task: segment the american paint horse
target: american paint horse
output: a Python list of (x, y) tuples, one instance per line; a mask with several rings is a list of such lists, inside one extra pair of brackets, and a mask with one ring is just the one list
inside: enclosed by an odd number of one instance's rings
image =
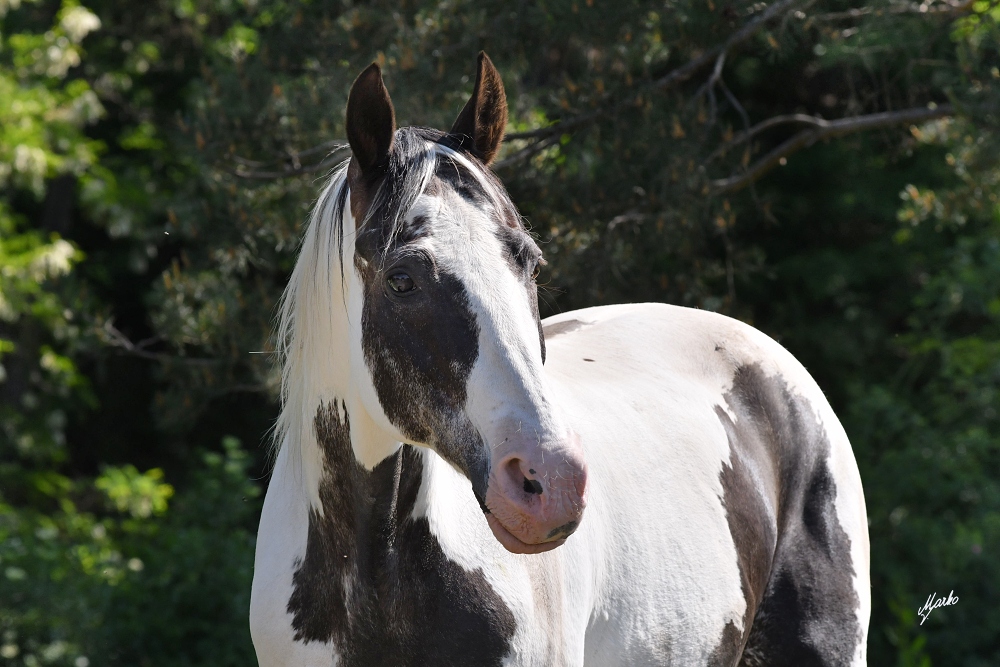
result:
[(653, 304), (588, 308), (540, 321), (534, 280), (542, 254), (489, 166), (501, 144), (508, 113), (501, 77), (482, 53), (473, 93), (449, 133), (414, 127), (396, 129), (393, 107), (376, 64), (363, 71), (350, 90), (345, 127), (354, 157), (334, 173), (315, 207), (281, 310), (279, 339), (283, 344), (283, 405), (277, 429), (278, 450), (259, 530), (250, 614), (253, 639), (261, 667), (480, 666), (864, 666), (870, 605), (867, 519), (860, 477), (848, 438), (816, 383), (785, 349), (748, 325), (710, 312)]

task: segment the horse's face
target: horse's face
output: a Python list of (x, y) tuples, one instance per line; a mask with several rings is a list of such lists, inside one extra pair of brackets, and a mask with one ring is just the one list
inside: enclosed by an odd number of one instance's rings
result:
[(411, 128), (395, 131), (393, 110), (377, 67), (368, 68), (353, 85), (348, 106), (347, 131), (354, 155), (348, 174), (351, 210), (357, 226), (354, 248), (354, 278), (360, 313), (360, 344), (370, 388), (366, 408), (395, 438), (431, 447), (469, 477), (495, 536), (508, 550), (523, 553), (546, 551), (564, 542), (582, 519), (586, 473), (579, 444), (551, 405), (542, 370), (545, 353), (534, 280), (542, 255), (501, 186), (485, 166), (497, 152), (506, 120), (506, 104), (499, 76), (486, 57), (481, 55), (475, 93), (449, 134)]

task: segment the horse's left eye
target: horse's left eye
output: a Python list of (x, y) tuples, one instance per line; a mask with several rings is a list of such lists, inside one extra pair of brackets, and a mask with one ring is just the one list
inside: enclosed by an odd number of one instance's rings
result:
[(392, 290), (397, 293), (407, 293), (412, 291), (416, 288), (414, 282), (410, 276), (404, 272), (397, 272), (387, 277), (387, 283)]
[(547, 263), (543, 258), (539, 258), (533, 270), (531, 275), (531, 279), (536, 280), (541, 271), (541, 267)]

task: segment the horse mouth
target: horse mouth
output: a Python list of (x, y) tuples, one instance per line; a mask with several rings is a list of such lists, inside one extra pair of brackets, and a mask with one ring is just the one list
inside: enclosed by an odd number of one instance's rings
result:
[[(575, 529), (575, 525), (568, 528), (568, 524), (552, 531), (548, 540), (537, 544), (529, 544), (519, 539), (506, 529), (496, 516), (491, 513), (485, 515), (489, 526), (496, 538), (504, 548), (513, 553), (520, 554), (536, 554), (546, 552), (554, 549), (565, 543), (566, 539)], [(569, 522), (574, 524), (577, 522)]]

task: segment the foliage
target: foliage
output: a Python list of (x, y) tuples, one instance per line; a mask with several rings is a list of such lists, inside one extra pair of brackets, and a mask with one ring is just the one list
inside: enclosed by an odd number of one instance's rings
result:
[[(493, 0), (415, 0), (318, 3), (306, 0), (152, 0), (141, 7), (118, 0), (0, 0), (0, 573), (0, 661), (4, 664), (241, 664), (252, 660), (245, 621), (258, 486), (247, 479), (266, 469), (262, 450), (243, 453), (229, 434), (253, 444), (264, 439), (275, 411), (275, 377), (269, 361), (271, 319), (320, 177), (342, 157), (343, 110), (352, 78), (373, 59), (382, 65), (401, 123), (448, 128), (468, 95), (476, 51), (486, 48), (503, 73), (511, 105), (510, 139), (496, 166), (551, 262), (542, 277), (547, 312), (607, 302), (657, 300), (716, 310), (747, 320), (781, 341), (813, 371), (845, 423), (861, 465), (871, 522), (874, 602), (870, 664), (995, 664), (1000, 656), (998, 451), (1000, 223), (997, 117), (1000, 100), (1000, 9), (995, 2), (793, 0), (757, 4), (734, 0), (510, 3)], [(782, 153), (806, 122), (945, 108), (931, 123), (890, 125)], [(914, 612), (931, 592), (954, 591), (962, 600), (919, 625)], [(717, 47), (755, 25), (723, 51)]]
[[(1000, 593), (998, 561), (988, 556), (1000, 549), (1000, 443), (997, 407), (1000, 396), (1000, 230), (1000, 164), (995, 137), (962, 123), (943, 122), (915, 133), (919, 142), (936, 143), (952, 150), (944, 157), (960, 180), (957, 186), (940, 191), (908, 185), (902, 193), (901, 227), (894, 236), (897, 252), (908, 259), (908, 272), (916, 284), (903, 328), (887, 350), (901, 359), (893, 377), (853, 387), (852, 423), (867, 445), (866, 473), (885, 482), (873, 489), (874, 504), (889, 511), (873, 515), (872, 530), (886, 536), (873, 552), (880, 581), (894, 598), (913, 606), (921, 596), (965, 583), (963, 604), (929, 621), (943, 650), (960, 651), (971, 645), (982, 648), (982, 657), (966, 664), (992, 664), (1000, 657), (995, 630), (1000, 619), (990, 609)], [(899, 561), (919, 565), (910, 571), (884, 566)]]
[(253, 525), (258, 509), (259, 488), (247, 479), (250, 458), (231, 437), (224, 442), (223, 453), (206, 453), (168, 512), (167, 501), (174, 489), (162, 482), (163, 472), (156, 468), (140, 474), (133, 466), (109, 467), (94, 480), (74, 481), (56, 473), (37, 474), (23, 482), (23, 491), (35, 497), (32, 510), (0, 503), (0, 631), (3, 641), (0, 656), (7, 664), (85, 666), (89, 664), (244, 665), (253, 661), (245, 615), (252, 572)]
[[(46, 179), (62, 174), (81, 175), (96, 162), (101, 145), (87, 137), (82, 129), (100, 116), (103, 107), (85, 81), (64, 82), (68, 69), (80, 63), (80, 41), (100, 24), (98, 18), (81, 7), (66, 5), (59, 13), (53, 26), (43, 34), (18, 33), (5, 38), (10, 65), (0, 70), (0, 276), (0, 377), (5, 383), (2, 393), (9, 399), (0, 404), (0, 421), (5, 443), (12, 443), (23, 456), (46, 459), (59, 456), (67, 414), (58, 404), (72, 393), (79, 394), (86, 384), (68, 353), (79, 334), (74, 312), (51, 288), (82, 258), (80, 251), (52, 230), (44, 230), (29, 223), (16, 207), (17, 195), (40, 198), (44, 195)], [(9, 372), (7, 364), (18, 357), (14, 374)]]

